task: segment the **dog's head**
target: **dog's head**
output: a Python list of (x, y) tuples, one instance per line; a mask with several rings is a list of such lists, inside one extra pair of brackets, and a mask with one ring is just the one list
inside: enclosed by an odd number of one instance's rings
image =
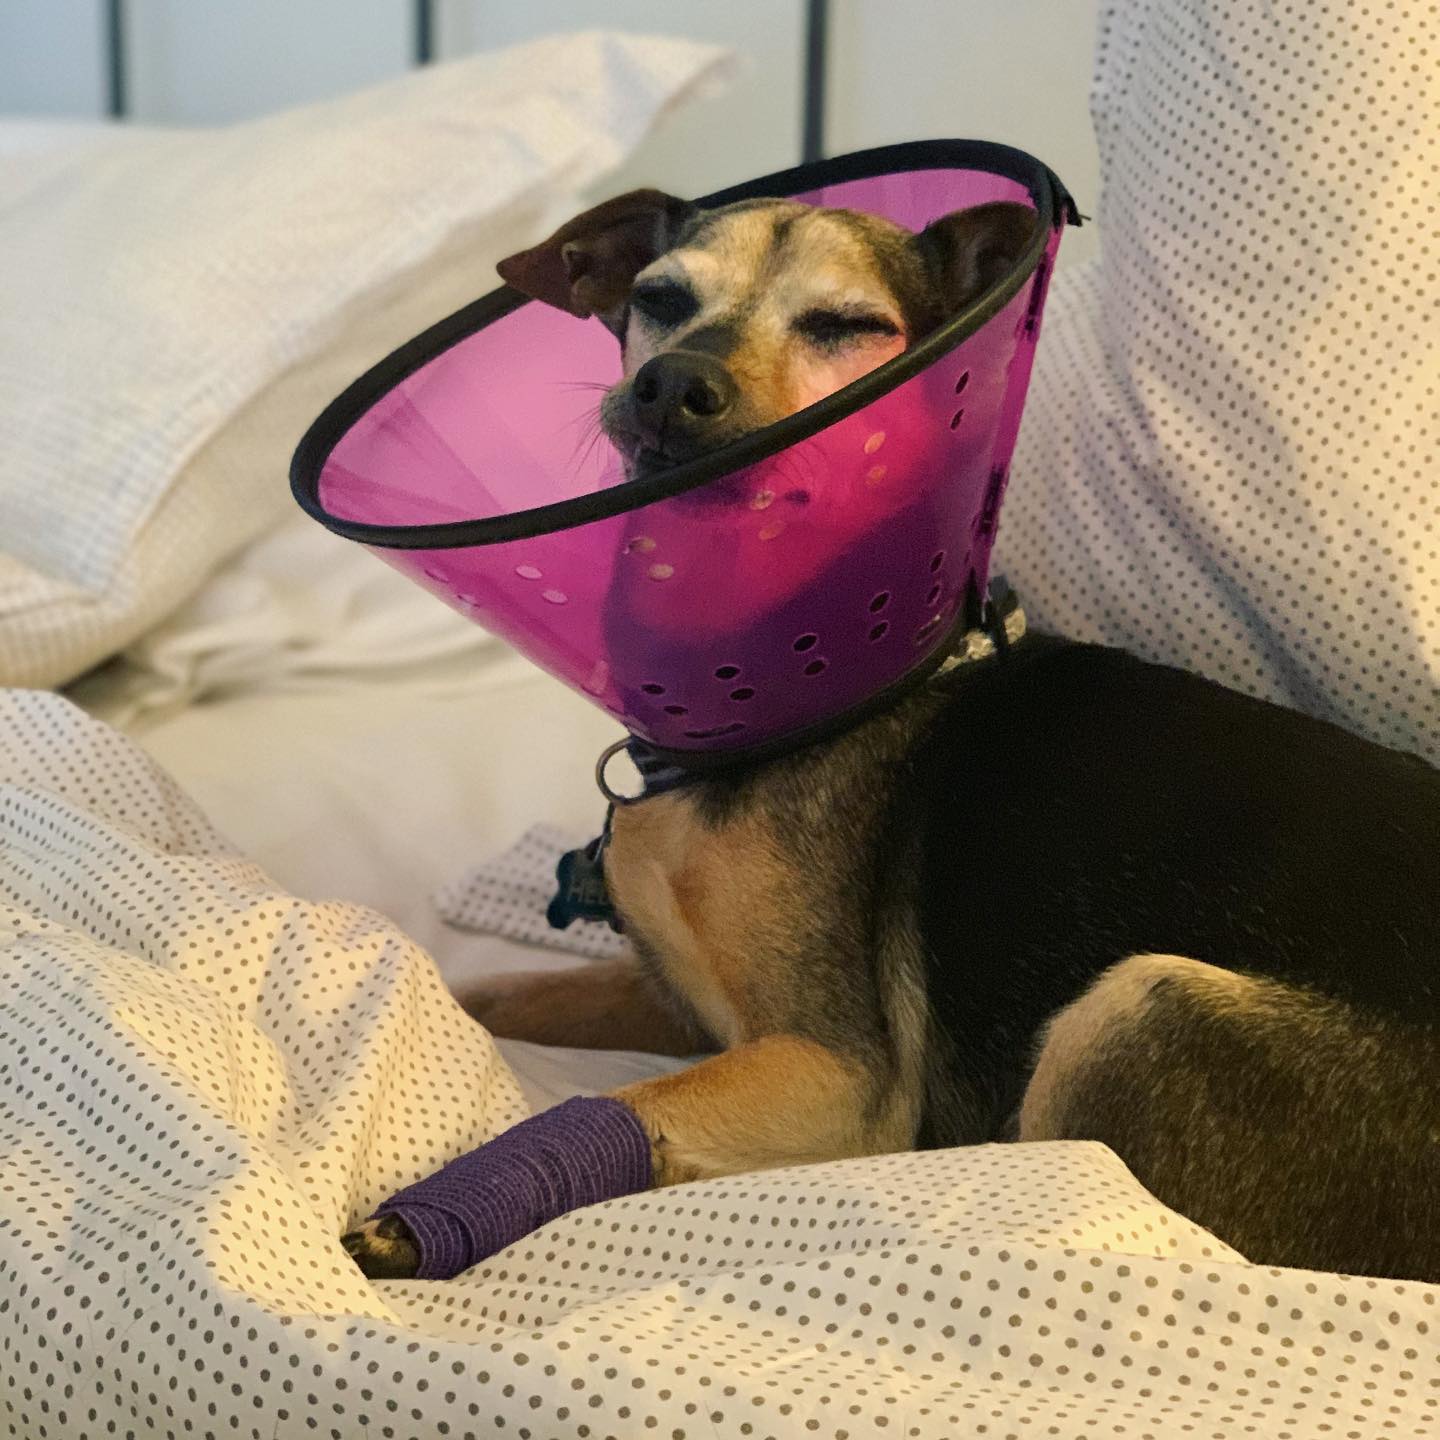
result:
[(870, 214), (762, 198), (705, 211), (660, 192), (643, 189), (614, 199), (572, 220), (540, 245), (501, 262), (498, 273), (515, 289), (578, 316), (598, 316), (618, 338), (624, 357), (624, 379), (608, 392), (601, 408), (602, 425), (634, 474), (689, 460), (808, 406), (890, 359), (978, 296), (1013, 266), (1034, 233), (1035, 213), (1023, 205), (996, 202), (952, 213), (916, 234)]

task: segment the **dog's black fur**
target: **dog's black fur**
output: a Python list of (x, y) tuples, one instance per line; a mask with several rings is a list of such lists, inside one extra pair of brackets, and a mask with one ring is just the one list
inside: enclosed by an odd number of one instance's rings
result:
[[(886, 948), (874, 925), (913, 904), (931, 1026), (917, 1145), (951, 1145), (1012, 1138), (1047, 1026), (1109, 970), (1135, 954), (1182, 955), (1260, 982), (1222, 1006), (1163, 976), (1147, 987), (1147, 1010), (1069, 1077), (1057, 1134), (1107, 1141), (1152, 1191), (1258, 1260), (1393, 1275), (1440, 1277), (1440, 771), (1320, 721), (1111, 649), (1033, 636), (1000, 658), (947, 675), (943, 700), (928, 692), (831, 746), (696, 783), (695, 806), (718, 831), (752, 809), (813, 875), (816, 901), (834, 932), (822, 950), (841, 964)], [(817, 1032), (829, 1046), (865, 1053), (868, 1025), (828, 1021)], [(876, 799), (861, 824), (845, 822), (845, 792)], [(849, 1013), (884, 1015), (879, 982)], [(826, 795), (836, 823), (817, 832), (815, 796)], [(861, 980), (853, 973), (821, 983), (853, 995)], [(861, 940), (854, 950), (835, 937), (848, 928)]]

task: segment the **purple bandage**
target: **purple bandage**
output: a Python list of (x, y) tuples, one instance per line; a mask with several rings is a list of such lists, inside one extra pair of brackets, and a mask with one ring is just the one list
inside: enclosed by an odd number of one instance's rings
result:
[(417, 1278), (448, 1279), (501, 1250), (547, 1222), (571, 1210), (646, 1189), (653, 1183), (650, 1141), (633, 1110), (609, 1097), (576, 1097), (528, 1119), (381, 1204), (375, 1216), (397, 1215), (411, 1231), (421, 1255)]

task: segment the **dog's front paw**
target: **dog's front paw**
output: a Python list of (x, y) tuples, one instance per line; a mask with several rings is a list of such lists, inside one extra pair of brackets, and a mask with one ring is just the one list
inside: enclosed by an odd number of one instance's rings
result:
[(366, 1221), (356, 1229), (343, 1236), (341, 1243), (364, 1275), (370, 1278), (389, 1278), (406, 1279), (415, 1277), (420, 1264), (420, 1253), (410, 1230), (400, 1218), (393, 1214)]

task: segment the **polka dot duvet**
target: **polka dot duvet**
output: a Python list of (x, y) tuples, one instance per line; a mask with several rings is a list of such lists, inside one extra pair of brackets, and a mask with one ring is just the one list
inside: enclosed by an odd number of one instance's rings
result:
[(1056, 277), (995, 555), (1035, 627), (1106, 642), (1333, 721), (1383, 744), (1440, 761), (1440, 507), (1440, 264), (1435, 183), (1440, 161), (1440, 8), (1427, 0), (1276, 0), (1110, 0), (1102, 8), (1092, 103), (1102, 163), (1101, 259)]
[(0, 691), (0, 1432), (28, 1440), (94, 1436), (401, 1437), (921, 1437), (1353, 1437), (1434, 1435), (1440, 1412), (1439, 1296), (1420, 1285), (1257, 1268), (1150, 1198), (1102, 1146), (1005, 1146), (883, 1157), (673, 1188), (575, 1212), (452, 1282), (366, 1282), (351, 1265), (337, 1237), (383, 1197), (513, 1123), (523, 1112), (518, 1086), (486, 1036), (452, 1002), (429, 958), (375, 912), (286, 896), (215, 834), (188, 800), (127, 741), (52, 695)]

